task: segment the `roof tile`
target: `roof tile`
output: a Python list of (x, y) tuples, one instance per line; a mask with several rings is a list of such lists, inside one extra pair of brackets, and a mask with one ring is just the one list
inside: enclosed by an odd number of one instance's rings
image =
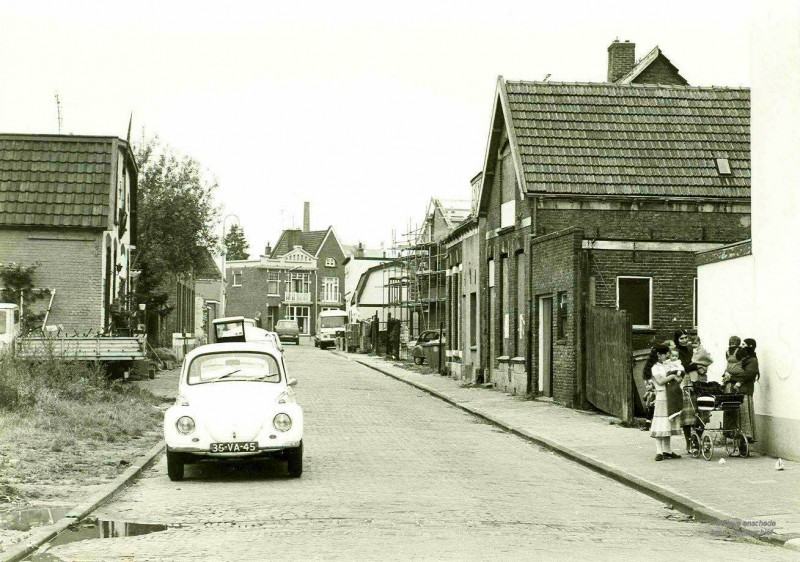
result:
[[(510, 112), (528, 190), (533, 192), (562, 193), (734, 197), (750, 197), (749, 89), (736, 89), (577, 83), (572, 84), (517, 82), (506, 82)], [(724, 178), (717, 174), (714, 158), (727, 157), (731, 163), (732, 175)]]
[(109, 192), (113, 137), (88, 137), (45, 135), (41, 136), (0, 134), (0, 225), (79, 226), (102, 228), (106, 223), (109, 210)]

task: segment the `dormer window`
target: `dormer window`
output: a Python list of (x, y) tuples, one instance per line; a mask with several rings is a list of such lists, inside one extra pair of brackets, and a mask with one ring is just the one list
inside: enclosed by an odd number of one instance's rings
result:
[(336, 262), (334, 258), (330, 257), (326, 259), (325, 266), (328, 267), (336, 267)]
[(731, 171), (730, 164), (728, 158), (716, 158), (716, 164), (717, 170), (719, 175), (730, 175)]

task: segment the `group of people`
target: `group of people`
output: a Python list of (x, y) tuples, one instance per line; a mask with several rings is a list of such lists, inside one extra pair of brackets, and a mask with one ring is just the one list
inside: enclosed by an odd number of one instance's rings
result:
[[(699, 382), (708, 383), (708, 369), (713, 360), (697, 335), (684, 330), (677, 330), (672, 341), (666, 341), (653, 347), (643, 370), (643, 376), (646, 382), (645, 400), (651, 422), (650, 429), (651, 435), (656, 441), (656, 461), (682, 458), (671, 449), (671, 436), (683, 433), (686, 443), (686, 451), (690, 452), (692, 427), (699, 435), (710, 418), (710, 413), (697, 411), (696, 395), (691, 389)], [(724, 412), (722, 429), (729, 430), (740, 429), (751, 443), (755, 441), (755, 423), (752, 397), (755, 383), (760, 376), (756, 351), (756, 340), (749, 338), (742, 340), (736, 336), (731, 336), (726, 354), (726, 368), (722, 380), (724, 392), (743, 394), (744, 400), (738, 412)]]

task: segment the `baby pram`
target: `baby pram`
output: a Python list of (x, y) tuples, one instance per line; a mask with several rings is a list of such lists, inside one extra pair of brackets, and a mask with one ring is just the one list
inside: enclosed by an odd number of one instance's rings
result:
[(714, 435), (720, 437), (729, 456), (749, 457), (749, 445), (746, 437), (741, 430), (740, 417), (736, 415), (736, 426), (731, 428), (725, 427), (710, 427), (710, 422), (706, 421), (710, 412), (718, 411), (727, 412), (739, 412), (745, 398), (743, 394), (726, 393), (721, 385), (715, 382), (697, 382), (684, 388), (684, 392), (693, 393), (695, 399), (690, 401), (694, 410), (696, 423), (691, 429), (689, 451), (693, 459), (702, 456), (705, 460), (710, 461), (714, 454), (715, 442)]

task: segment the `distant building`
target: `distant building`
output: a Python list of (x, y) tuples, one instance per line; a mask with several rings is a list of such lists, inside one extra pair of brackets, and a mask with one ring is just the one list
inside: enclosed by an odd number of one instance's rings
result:
[[(135, 251), (138, 171), (134, 156), (128, 143), (115, 137), (56, 135), (0, 134), (0, 263), (15, 262), (23, 266), (37, 265), (35, 280), (37, 287), (55, 291), (47, 324), (62, 326), (68, 332), (101, 331), (109, 327), (111, 303), (130, 292), (132, 279), (130, 264)], [(37, 308), (47, 308), (47, 298), (36, 303)]]
[(286, 318), (297, 319), (302, 335), (314, 335), (316, 328), (316, 317), (320, 311), (330, 309), (346, 309), (343, 293), (345, 251), (332, 227), (317, 231), (310, 230), (309, 204), (305, 204), (304, 229), (284, 229), (274, 249), (268, 245), (258, 260), (229, 261), (226, 265), (226, 316), (243, 315), (247, 317), (259, 317), (262, 327), (272, 330), (278, 319)]

